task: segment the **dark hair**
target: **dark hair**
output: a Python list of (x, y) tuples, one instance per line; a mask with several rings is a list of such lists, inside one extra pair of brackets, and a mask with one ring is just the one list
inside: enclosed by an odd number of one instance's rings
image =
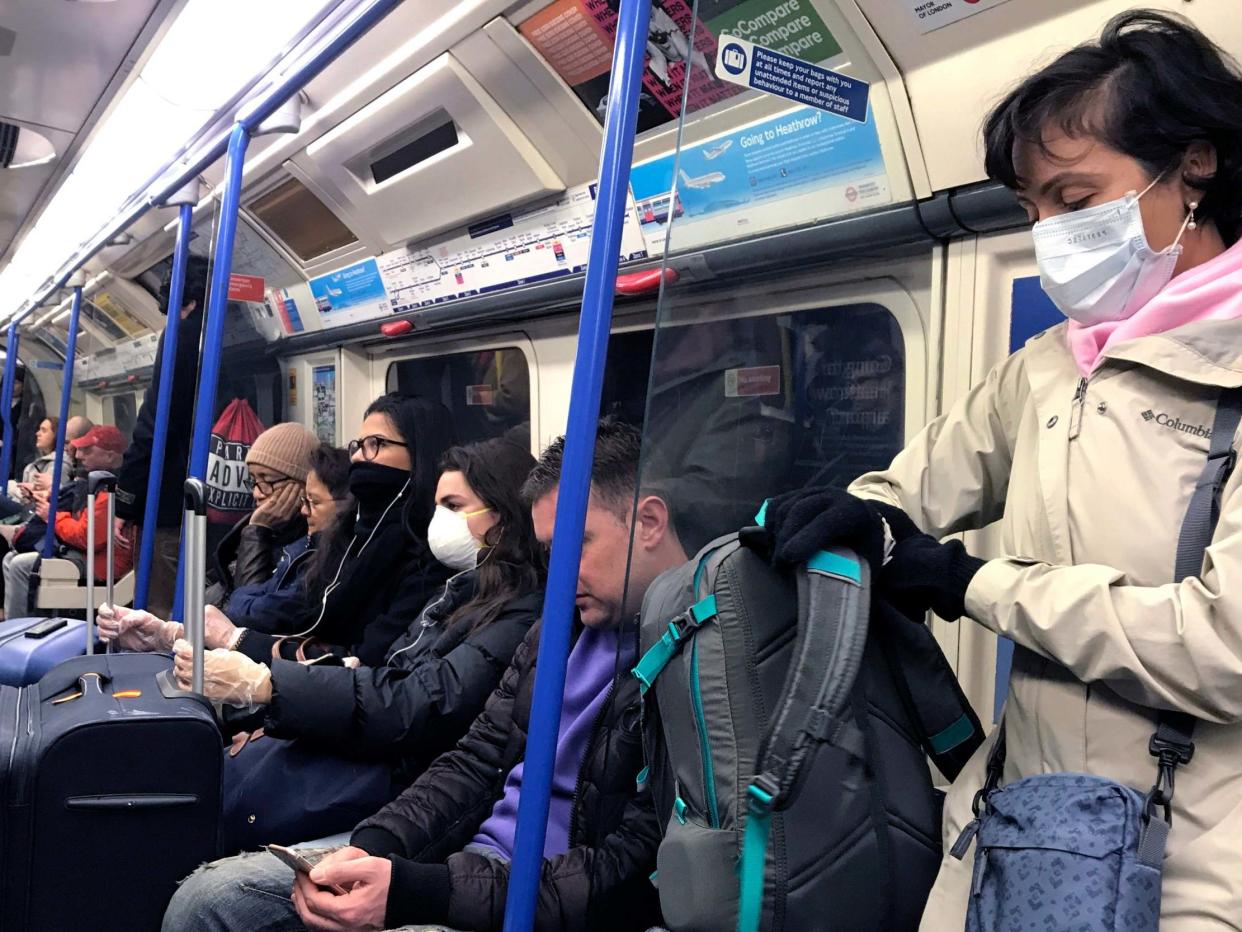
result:
[(410, 471), (412, 480), (406, 496), (402, 514), (405, 525), (422, 550), (426, 550), (426, 530), (434, 510), (434, 498), (440, 460), (453, 442), (454, 435), (450, 413), (441, 403), (421, 397), (405, 395), (393, 392), (380, 396), (365, 410), (364, 417), (380, 414), (388, 418), (403, 442), (407, 444), (412, 466)]
[(328, 488), (334, 498), (343, 499), (339, 504), (333, 524), (317, 534), (314, 549), (302, 578), (303, 590), (317, 600), (341, 563), (353, 534), (356, 517), (353, 501), (348, 489), (349, 457), (345, 450), (326, 444), (322, 444), (311, 453), (309, 467)]
[[(628, 516), (633, 505), (638, 478), (641, 449), (641, 432), (633, 426), (611, 418), (603, 418), (598, 423), (591, 479), (591, 490), (604, 506), (621, 516)], [(563, 463), (565, 437), (561, 436), (553, 441), (544, 451), (522, 487), (522, 499), (528, 505), (532, 505), (550, 493), (559, 485)]]
[(1128, 11), (1111, 18), (1098, 40), (1077, 46), (1023, 81), (994, 108), (983, 125), (987, 175), (1013, 189), (1019, 185), (1013, 158), (1017, 144), (1035, 145), (1046, 153), (1042, 132), (1051, 125), (1072, 137), (1091, 137), (1138, 161), (1152, 178), (1177, 169), (1191, 144), (1208, 143), (1216, 149), (1217, 169), (1212, 176), (1183, 175), (1184, 182), (1203, 193), (1198, 210), (1200, 219), (1213, 222), (1228, 245), (1237, 240), (1242, 213), (1242, 79), (1236, 63), (1189, 22), (1174, 14), (1141, 9)]
[[(192, 301), (196, 302), (196, 311), (203, 312), (205, 308), (210, 276), (210, 262), (202, 256), (192, 254), (187, 257), (183, 294), (181, 304), (183, 308)], [(162, 314), (167, 314), (171, 288), (172, 268), (171, 263), (162, 278), (159, 294), (159, 309)]]
[(468, 614), (476, 615), (475, 630), (496, 619), (509, 601), (520, 595), (541, 589), (546, 577), (546, 553), (536, 538), (529, 508), (521, 495), (523, 483), (536, 463), (528, 451), (504, 438), (495, 438), (449, 449), (441, 460), (441, 471), (460, 471), (471, 489), (496, 516), (496, 523), (487, 531), (483, 542), (488, 552), (477, 568), (474, 596), (450, 616), (448, 625)]
[(319, 481), (325, 485), (334, 499), (342, 500), (350, 498), (348, 480), (350, 459), (348, 454), (344, 449), (335, 447), (329, 444), (322, 444), (311, 452), (309, 459), (309, 470), (315, 473)]

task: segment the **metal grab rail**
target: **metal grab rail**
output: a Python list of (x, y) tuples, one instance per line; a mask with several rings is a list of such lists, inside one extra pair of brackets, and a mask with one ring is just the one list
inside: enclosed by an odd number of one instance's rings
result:
[[(47, 524), (42, 550), (43, 558), (52, 558), (55, 554), (55, 526), (62, 471), (66, 431), (73, 380), (73, 371), (82, 300), (83, 286), (79, 283), (74, 286), (68, 330), (66, 355), (62, 371), (62, 391), (50, 490), (49, 489)], [(93, 572), (93, 553), (87, 556), (87, 575)]]
[(507, 932), (524, 932), (534, 928), (559, 723), (564, 687), (604, 371), (610, 329), (650, 11), (650, 0), (621, 0), (602, 150), (597, 197), (585, 282), (551, 552), (514, 848), (511, 864), (504, 927)]
[(6, 355), (3, 382), (0, 388), (0, 415), (3, 419), (2, 442), (0, 449), (0, 490), (6, 489), (10, 476), (13, 456), (14, 428), (12, 421), (12, 399), (15, 377), (19, 342), (18, 321), (14, 320), (7, 328)]
[(154, 559), (155, 537), (167, 441), (168, 424), (174, 388), (176, 358), (181, 320), (180, 310), (183, 305), (185, 274), (188, 261), (193, 205), (192, 201), (179, 204), (179, 219), (174, 251), (162, 352), (150, 462), (142, 526), (146, 531), (141, 535), (133, 604), (136, 609), (147, 609), (152, 564)]

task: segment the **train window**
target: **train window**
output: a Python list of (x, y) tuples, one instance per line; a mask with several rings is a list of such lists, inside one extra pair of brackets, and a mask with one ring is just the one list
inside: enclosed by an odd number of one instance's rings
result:
[(601, 415), (611, 417), (641, 428), (644, 416), (654, 337), (654, 330), (645, 330), (614, 333), (610, 336), (605, 366), (603, 387), (601, 397)]
[(357, 242), (356, 236), (317, 197), (295, 178), (290, 178), (248, 204), (248, 209), (268, 230), (286, 245), (303, 261), (310, 261), (335, 250)]
[(387, 390), (437, 399), (447, 407), (452, 414), (458, 442), (470, 442), (504, 435), (527, 449), (530, 445), (530, 379), (527, 361), (520, 349), (509, 347), (403, 360), (390, 364), (386, 380)]
[(644, 431), (644, 485), (666, 491), (683, 545), (690, 554), (715, 537), (750, 523), (765, 498), (812, 482), (844, 486), (865, 471), (886, 467), (904, 440), (905, 356), (900, 326), (888, 310), (874, 303), (814, 309), (770, 316), (707, 320), (660, 327), (655, 342)]
[(112, 423), (127, 437), (131, 437), (136, 421), (136, 396), (131, 393), (113, 395), (112, 402)]

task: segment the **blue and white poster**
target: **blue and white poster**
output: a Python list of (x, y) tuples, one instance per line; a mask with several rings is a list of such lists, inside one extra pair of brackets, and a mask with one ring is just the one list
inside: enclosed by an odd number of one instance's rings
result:
[(676, 218), (670, 247), (680, 250), (883, 205), (891, 200), (886, 170), (874, 121), (860, 123), (813, 108), (803, 107), (683, 148), (677, 168), (676, 195), (672, 195), (674, 160), (672, 154), (633, 166), (630, 184), (650, 254), (661, 254), (669, 217)]
[(729, 36), (719, 45), (716, 74), (723, 80), (745, 87), (781, 97), (859, 122), (867, 120), (869, 84), (858, 79), (754, 43), (739, 37)]
[(317, 309), (324, 319), (325, 326), (334, 326), (386, 316), (391, 312), (391, 305), (381, 277), (377, 262), (372, 258), (332, 273), (310, 280), (310, 287), (315, 300)]

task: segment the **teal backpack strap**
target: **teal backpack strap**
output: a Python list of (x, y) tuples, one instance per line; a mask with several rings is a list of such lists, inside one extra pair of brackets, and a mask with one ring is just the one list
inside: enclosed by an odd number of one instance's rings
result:
[(645, 695), (668, 664), (682, 649), (686, 640), (694, 635), (701, 626), (714, 619), (718, 615), (715, 595), (708, 595), (668, 623), (667, 630), (655, 644), (645, 652), (631, 672), (640, 683), (640, 695)]
[(851, 551), (840, 547), (816, 554), (798, 574), (798, 625), (795, 646), (782, 692), (756, 760), (755, 775), (747, 788), (747, 817), (740, 864), (739, 932), (757, 932), (761, 920), (767, 845), (773, 812), (786, 808), (793, 801), (801, 770), (821, 744), (833, 744), (856, 756), (863, 756), (862, 735), (849, 714), (850, 700), (866, 646), (869, 609), (869, 567)]

